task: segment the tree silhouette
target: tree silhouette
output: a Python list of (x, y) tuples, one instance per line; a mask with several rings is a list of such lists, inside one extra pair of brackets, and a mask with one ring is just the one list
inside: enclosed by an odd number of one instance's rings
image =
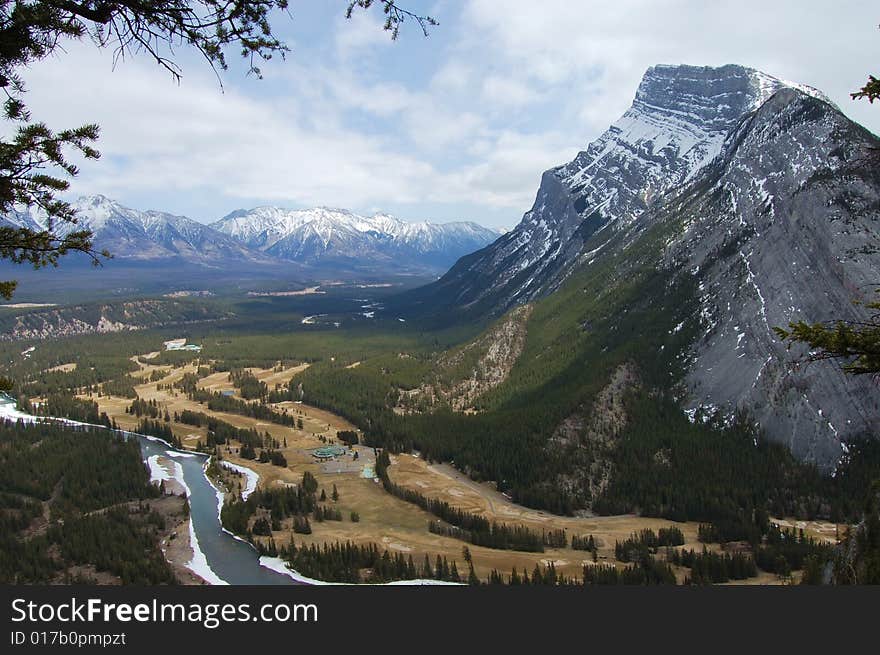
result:
[[(248, 73), (260, 77), (259, 64), (277, 55), (283, 58), (290, 48), (274, 35), (270, 14), (288, 9), (288, 0), (0, 0), (0, 88), (5, 96), (3, 115), (10, 125), (0, 140), (0, 217), (13, 216), (31, 208), (39, 211), (42, 226), (10, 224), (0, 227), (0, 258), (17, 263), (28, 263), (37, 268), (57, 265), (59, 258), (71, 252), (85, 253), (96, 266), (111, 254), (95, 249), (90, 230), (78, 228), (75, 209), (56, 195), (67, 191), (79, 168), (70, 159), (71, 153), (90, 160), (101, 157), (94, 145), (99, 135), (99, 125), (93, 124), (57, 131), (41, 122), (33, 122), (23, 99), (26, 89), (20, 71), (45, 58), (62, 54), (64, 41), (89, 39), (101, 48), (113, 48), (114, 61), (143, 52), (177, 79), (182, 73), (174, 58), (176, 48), (195, 48), (216, 72), (227, 69), (226, 49), (233, 46), (248, 63)], [(354, 10), (380, 6), (385, 14), (384, 28), (395, 39), (403, 22), (414, 20), (427, 36), (428, 27), (437, 24), (435, 20), (398, 7), (394, 0), (358, 0), (349, 3), (345, 15), (350, 18)], [(16, 281), (0, 281), (0, 294), (9, 300), (15, 291)]]

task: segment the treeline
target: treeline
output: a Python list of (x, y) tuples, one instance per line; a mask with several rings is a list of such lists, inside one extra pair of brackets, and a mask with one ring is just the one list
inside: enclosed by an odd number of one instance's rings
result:
[[(72, 566), (93, 565), (96, 570), (118, 576), (123, 584), (161, 584), (174, 582), (174, 577), (158, 545), (158, 532), (164, 528), (164, 519), (143, 502), (129, 509), (124, 503), (155, 498), (160, 494), (159, 488), (150, 484), (137, 440), (126, 440), (111, 431), (51, 423), (33, 424), (2, 422), (0, 426), (0, 583), (33, 583), (91, 581), (66, 573)], [(32, 536), (27, 532), (34, 520), (44, 515), (44, 503), (49, 507), (50, 525), (44, 532)]]
[(792, 571), (804, 569), (809, 560), (825, 562), (833, 558), (833, 549), (832, 545), (821, 543), (805, 534), (803, 530), (784, 529), (772, 524), (767, 532), (763, 543), (755, 551), (755, 559), (758, 567), (766, 571), (775, 573), (781, 577), (788, 577)]
[(574, 535), (571, 539), (571, 548), (575, 550), (580, 550), (589, 551), (595, 554), (598, 552), (598, 547), (595, 539), (592, 534), (585, 537)]
[(342, 521), (343, 517), (341, 511), (335, 508), (324, 505), (317, 505), (313, 511), (313, 515), (316, 522), (331, 521)]
[[(137, 365), (125, 357), (102, 354), (94, 357), (71, 353), (69, 356), (79, 363), (73, 370), (67, 371), (62, 370), (30, 372), (24, 370), (24, 364), (11, 367), (10, 374), (19, 381), (18, 388), (21, 394), (30, 397), (45, 397), (51, 394), (80, 392), (87, 393), (98, 393), (108, 384), (116, 390), (129, 386), (123, 381), (129, 378), (127, 374), (138, 369)], [(39, 350), (45, 349), (49, 342), (42, 342)], [(114, 386), (115, 380), (119, 380), (118, 386)]]
[(292, 569), (307, 577), (329, 582), (346, 583), (382, 583), (420, 579), (472, 585), (489, 584), (530, 585), (575, 585), (581, 582), (558, 573), (552, 563), (545, 567), (536, 564), (531, 576), (525, 568), (520, 572), (515, 567), (507, 578), (494, 569), (483, 581), (475, 575), (469, 552), (465, 550), (465, 561), (468, 566), (466, 573), (459, 571), (457, 562), (438, 555), (432, 559), (427, 553), (418, 565), (412, 556), (381, 550), (374, 544), (358, 545), (347, 542), (326, 543), (320, 546), (314, 544), (296, 547), (292, 538), (288, 545), (278, 548), (273, 540), (257, 544), (259, 553), (283, 558)]
[(129, 375), (126, 375), (121, 377), (108, 380), (101, 385), (100, 392), (104, 394), (126, 398), (138, 398), (135, 388), (135, 384), (140, 384), (141, 380), (136, 380)]
[(684, 545), (685, 541), (682, 531), (677, 526), (671, 526), (667, 528), (660, 528), (658, 532), (646, 528), (633, 534), (623, 542), (615, 542), (615, 558), (622, 562), (632, 562), (641, 561), (645, 556), (656, 554), (659, 548)]
[(283, 454), (279, 450), (263, 449), (258, 457), (258, 461), (262, 463), (270, 463), (275, 466), (286, 468), (287, 466), (287, 461)]
[(734, 554), (710, 552), (704, 547), (702, 551), (670, 549), (667, 555), (667, 561), (679, 566), (690, 568), (690, 573), (685, 580), (685, 584), (693, 584), (697, 585), (725, 583), (731, 580), (742, 580), (757, 576), (758, 572), (755, 561), (749, 554), (738, 552)]
[(789, 577), (793, 571), (805, 570), (804, 581), (811, 584), (822, 579), (823, 575), (817, 564), (830, 561), (834, 554), (834, 547), (806, 535), (803, 530), (785, 529), (771, 523), (765, 513), (756, 512), (751, 521), (745, 518), (738, 522), (730, 522), (719, 525), (714, 523), (699, 525), (699, 540), (710, 544), (716, 542), (724, 544), (734, 542), (745, 544), (753, 555), (754, 564), (763, 571), (774, 573), (783, 578)]
[[(189, 410), (184, 410), (179, 413), (175, 413), (174, 420), (188, 425), (207, 428), (206, 446), (210, 449), (217, 445), (227, 444), (231, 440), (235, 440), (241, 443), (243, 447), (250, 447), (246, 450), (246, 454), (254, 454), (254, 448), (262, 447), (272, 439), (266, 432), (263, 436), (254, 428), (239, 428), (227, 422), (200, 412), (196, 412)], [(255, 455), (249, 457), (241, 456), (247, 459), (254, 459)]]
[(106, 413), (101, 413), (97, 404), (93, 401), (78, 398), (71, 394), (66, 393), (54, 393), (49, 395), (46, 400), (37, 406), (23, 407), (24, 411), (31, 410), (37, 415), (68, 418), (75, 421), (111, 427), (111, 422)]
[(622, 568), (604, 564), (584, 565), (583, 580), (585, 585), (677, 585), (675, 574), (670, 565), (666, 562), (659, 561), (652, 557), (648, 557), (638, 562)]
[(201, 375), (201, 367), (199, 373), (185, 372), (181, 379), (171, 385), (172, 389), (178, 389), (182, 391), (188, 396), (190, 396), (198, 391), (198, 387), (197, 386), (200, 379), (205, 376)]
[[(552, 586), (574, 586), (582, 583), (575, 579), (561, 574), (556, 570), (553, 562), (544, 567), (536, 564), (530, 576), (525, 567), (521, 573), (514, 567), (510, 575), (505, 578), (501, 573), (493, 569), (486, 580), (486, 584), (493, 585), (500, 585), (505, 584), (511, 586), (529, 585)], [(470, 580), (469, 584), (483, 584), (478, 580)]]
[(246, 369), (237, 369), (230, 372), (229, 378), (233, 385), (238, 389), (241, 396), (249, 401), (254, 399), (265, 400), (268, 394), (268, 388), (265, 382), (259, 381), (252, 372)]
[(259, 546), (261, 553), (280, 556), (296, 571), (307, 577), (329, 582), (346, 583), (383, 583), (402, 580), (433, 579), (450, 582), (462, 582), (456, 563), (438, 555), (433, 566), (427, 554), (421, 565), (417, 566), (411, 555), (405, 556), (401, 553), (392, 554), (385, 550), (380, 550), (375, 544), (357, 545), (350, 542), (296, 547), (292, 540), (288, 545), (278, 549), (273, 544)]
[(143, 435), (152, 436), (162, 440), (170, 444), (174, 447), (180, 449), (182, 448), (182, 444), (179, 438), (175, 436), (169, 423), (162, 421), (146, 418), (142, 418), (139, 422), (134, 431), (135, 432)]
[[(139, 418), (144, 416), (155, 419), (168, 415), (167, 409), (163, 411), (155, 399), (147, 400), (137, 398), (125, 409), (126, 413), (133, 415)], [(171, 420), (169, 416), (166, 420)]]
[(303, 531), (308, 524), (306, 516), (314, 513), (318, 505), (316, 498), (317, 482), (311, 474), (306, 472), (300, 485), (296, 487), (260, 487), (250, 494), (246, 500), (236, 499), (225, 502), (221, 511), (221, 521), (226, 530), (250, 540), (254, 533), (249, 521), (259, 512), (266, 515), (258, 517), (266, 520), (270, 530), (278, 531), (282, 529), (282, 521), (291, 516), (300, 518), (300, 525)]
[(296, 427), (296, 417), (278, 412), (268, 406), (261, 403), (252, 403), (216, 392), (194, 388), (193, 390), (186, 393), (191, 400), (206, 405), (210, 411), (233, 413), (261, 420), (272, 422), (290, 427)]
[(337, 440), (350, 446), (359, 444), (358, 432), (351, 430), (336, 431), (336, 436)]

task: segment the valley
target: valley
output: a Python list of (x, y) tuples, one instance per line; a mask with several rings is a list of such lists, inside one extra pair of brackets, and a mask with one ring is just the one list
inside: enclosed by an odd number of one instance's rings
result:
[[(340, 513), (342, 520), (311, 520), (309, 535), (294, 532), (292, 518), (283, 518), (269, 536), (253, 534), (246, 537), (267, 549), (293, 542), (302, 547), (348, 543), (371, 546), (413, 558), (415, 562), (441, 557), (456, 563), (461, 576), (467, 572), (462, 550), (467, 545), (477, 578), (486, 581), (497, 572), (506, 577), (513, 571), (553, 570), (560, 576), (580, 581), (585, 566), (624, 569), (630, 565), (617, 559), (615, 547), (640, 531), (676, 527), (683, 535), (682, 549), (723, 553), (721, 545), (700, 541), (700, 521), (673, 521), (661, 515), (579, 511), (571, 517), (517, 504), (494, 484), (413, 451), (393, 450), (387, 471), (391, 483), (456, 510), (505, 526), (523, 528), (538, 536), (565, 530), (565, 547), (545, 545), (537, 552), (489, 547), (428, 530), (437, 515), (386, 490), (374, 475), (377, 467), (372, 438), (366, 437), (357, 412), (344, 419), (312, 383), (342, 373), (357, 376), (360, 382), (344, 387), (369, 392), (375, 372), (385, 370), (404, 388), (419, 374), (445, 370), (432, 364), (442, 339), (462, 340), (462, 335), (439, 332), (421, 334), (398, 326), (395, 336), (379, 331), (302, 330), (285, 335), (253, 334), (234, 326), (222, 332), (194, 325), (189, 340), (203, 345), (202, 353), (163, 351), (161, 333), (151, 330), (115, 336), (117, 343), (102, 342), (100, 355), (115, 357), (113, 379), (82, 387), (75, 382), (96, 369), (85, 355), (107, 336), (90, 336), (41, 344), (26, 361), (20, 358), (16, 371), (32, 370), (39, 394), (28, 398), (35, 407), (56, 395), (75, 391), (80, 402), (95, 403), (95, 410), (119, 428), (143, 432), (143, 417), (131, 412), (134, 399), (155, 407), (161, 438), (178, 440), (183, 448), (214, 452), (218, 458), (254, 471), (259, 476), (258, 489), (297, 489), (308, 472), (329, 499), (335, 485), (339, 498), (326, 504)], [(208, 427), (178, 420), (188, 411), (258, 435), (264, 451), (281, 454), (283, 466), (255, 456), (242, 457), (243, 442), (233, 438), (212, 446)], [(491, 341), (479, 336), (460, 349), (470, 363), (451, 357), (459, 365), (448, 380), (471, 377), (470, 366), (487, 366), (482, 354), (497, 347), (502, 333), (515, 342), (524, 338), (520, 332), (490, 328)], [(778, 524), (804, 532), (818, 543), (835, 543), (839, 529), (826, 519), (808, 520), (782, 512)], [(313, 450), (338, 440), (337, 432), (357, 432), (365, 442), (326, 462), (316, 461)], [(799, 580), (800, 571), (784, 577), (769, 570), (741, 582), (774, 584)], [(214, 483), (227, 486), (226, 503), (234, 503), (242, 480), (223, 473)], [(571, 548), (571, 538), (593, 538), (597, 553)], [(689, 578), (689, 568), (673, 565), (674, 578), (680, 583)], [(253, 417), (244, 413), (249, 406), (263, 406), (273, 414)], [(323, 408), (307, 400), (292, 400), (292, 393), (315, 399)], [(248, 524), (251, 531), (263, 511), (258, 509)], [(392, 393), (385, 411), (395, 416)], [(480, 396), (491, 395), (494, 385), (480, 389)], [(480, 414), (463, 411), (462, 416), (480, 420)], [(210, 406), (222, 398), (226, 409)], [(507, 374), (499, 379), (501, 384), (511, 383)], [(401, 420), (429, 418), (415, 414)], [(657, 554), (659, 562), (665, 558), (663, 547)], [(281, 297), (276, 303), (297, 302)], [(130, 378), (130, 387), (118, 382)]]
[[(424, 580), (500, 584), (822, 584), (871, 570), (859, 549), (870, 523), (872, 482), (880, 476), (876, 377), (851, 375), (838, 361), (784, 340), (790, 324), (872, 326), (870, 289), (880, 270), (875, 248), (880, 176), (866, 161), (879, 139), (847, 118), (821, 92), (741, 66), (660, 66), (645, 72), (630, 110), (568, 163), (545, 171), (533, 205), (516, 228), (500, 236), (470, 223), (405, 223), (382, 213), (367, 217), (343, 210), (260, 208), (236, 211), (210, 226), (158, 212), (134, 211), (98, 195), (77, 204), (89, 226), (121, 253), (120, 275), (100, 294), (75, 275), (69, 289), (22, 285), (23, 304), (0, 313), (0, 369), (19, 411), (95, 424), (161, 439), (179, 458), (197, 454), (223, 497), (219, 527), (213, 515), (215, 499), (202, 479), (198, 512), (206, 541), (230, 543), (232, 534), (252, 545), (249, 576), (276, 580), (287, 573), (314, 581), (360, 583)], [(13, 225), (39, 224), (39, 217), (16, 215)]]
[[(307, 545), (350, 541), (359, 544), (376, 544), (389, 550), (413, 555), (420, 562), (427, 553), (432, 559), (439, 554), (461, 564), (462, 541), (430, 534), (426, 527), (432, 515), (386, 493), (374, 478), (361, 477), (362, 468), (376, 466), (371, 448), (355, 447), (360, 456), (356, 469), (337, 473), (338, 462), (316, 463), (311, 451), (325, 443), (324, 439), (334, 442), (337, 430), (357, 430), (351, 423), (328, 412), (303, 404), (276, 407), (294, 411), (304, 421), (302, 430), (235, 414), (213, 411), (174, 392), (156, 390), (156, 385), (172, 384), (198, 369), (196, 365), (171, 368), (158, 382), (135, 386), (138, 397), (148, 401), (155, 401), (172, 415), (187, 410), (206, 413), (239, 428), (255, 429), (287, 444), (276, 449), (286, 457), (289, 466), (281, 467), (242, 458), (231, 452), (220, 451), (225, 460), (254, 470), (259, 476), (259, 484), (266, 487), (297, 485), (306, 470), (314, 475), (322, 489), (338, 488), (340, 500), (335, 504), (346, 518), (354, 510), (360, 517), (358, 524), (348, 521), (312, 523), (313, 534), (294, 537)], [(599, 561), (613, 560), (613, 543), (643, 528), (656, 529), (667, 525), (668, 521), (633, 516), (580, 519), (559, 517), (518, 507), (486, 485), (479, 485), (447, 468), (427, 465), (420, 458), (402, 454), (393, 459), (392, 479), (445, 501), (464, 510), (481, 514), (492, 520), (515, 522), (537, 530), (564, 529), (571, 534), (592, 534), (600, 541)], [(485, 579), (493, 569), (508, 572), (514, 567), (529, 570), (553, 562), (559, 573), (578, 578), (584, 565), (593, 561), (583, 553), (566, 549), (548, 549), (544, 552), (532, 554), (501, 551), (473, 546), (471, 550), (478, 575)], [(95, 398), (99, 408), (126, 430), (136, 430), (139, 418), (125, 412), (131, 400), (110, 396)], [(194, 448), (206, 438), (206, 430), (171, 421), (172, 430), (186, 448)], [(251, 371), (262, 381), (288, 378), (305, 369), (296, 365), (279, 374), (273, 369)], [(198, 387), (215, 390), (229, 386), (227, 373), (216, 373), (203, 378)], [(696, 545), (696, 523), (683, 526), (691, 545)], [(286, 541), (291, 534), (289, 528), (272, 534), (278, 544)], [(155, 367), (144, 367), (144, 373), (155, 371)]]

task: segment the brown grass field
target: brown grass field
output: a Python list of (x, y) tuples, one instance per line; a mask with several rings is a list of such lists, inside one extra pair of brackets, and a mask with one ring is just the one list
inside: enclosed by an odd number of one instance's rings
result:
[[(340, 416), (300, 403), (286, 402), (273, 406), (303, 418), (304, 428), (300, 430), (235, 414), (212, 412), (176, 391), (158, 390), (156, 382), (136, 386), (140, 398), (156, 401), (171, 414), (184, 409), (205, 412), (241, 428), (255, 428), (288, 445), (281, 449), (289, 465), (285, 468), (238, 458), (236, 445), (223, 451), (223, 458), (258, 472), (260, 485), (297, 484), (306, 470), (314, 474), (330, 499), (333, 484), (337, 485), (339, 499), (335, 506), (342, 512), (344, 521), (312, 522), (312, 535), (295, 535), (296, 544), (347, 541), (363, 544), (375, 543), (390, 550), (412, 555), (417, 564), (428, 554), (432, 560), (439, 554), (457, 562), (460, 573), (466, 570), (462, 554), (465, 542), (432, 534), (426, 529), (432, 515), (387, 493), (376, 480), (360, 477), (361, 467), (374, 464), (373, 450), (358, 445), (359, 461), (353, 462), (347, 454), (330, 463), (318, 463), (310, 451), (324, 443), (321, 439), (334, 440), (336, 431), (357, 429)], [(392, 457), (389, 475), (399, 484), (467, 511), (481, 514), (503, 523), (524, 525), (534, 530), (565, 529), (569, 537), (593, 535), (599, 545), (599, 563), (614, 564), (614, 542), (624, 540), (634, 532), (646, 528), (656, 529), (670, 525), (671, 521), (630, 515), (614, 516), (562, 517), (516, 505), (488, 484), (474, 482), (450, 466), (429, 464), (415, 455), (403, 454)], [(593, 565), (591, 553), (570, 549), (547, 549), (542, 553), (497, 550), (469, 545), (478, 576), (485, 578), (494, 568), (507, 575), (512, 568), (533, 570), (536, 564), (554, 563), (559, 572), (579, 579), (584, 565)], [(125, 428), (134, 428), (139, 419), (124, 412), (130, 401), (122, 398), (94, 397), (100, 408)], [(306, 367), (301, 365), (283, 371), (251, 369), (254, 374), (271, 385), (290, 380)], [(194, 448), (198, 440), (205, 440), (205, 430), (172, 422), (173, 431), (187, 447)], [(784, 525), (802, 527), (811, 535), (830, 540), (835, 538), (835, 525), (813, 522), (808, 524), (780, 521)], [(227, 373), (216, 373), (202, 379), (200, 386), (207, 389), (232, 389)], [(698, 523), (676, 523), (686, 536), (686, 548), (702, 549), (697, 539)], [(197, 370), (195, 365), (169, 369), (161, 385), (179, 380), (185, 372)], [(747, 584), (780, 584), (776, 577), (764, 573)], [(273, 535), (277, 544), (287, 544), (292, 532), (286, 527)], [(158, 367), (141, 364), (143, 375), (148, 375)], [(349, 519), (352, 510), (361, 516), (357, 524)], [(676, 571), (680, 581), (688, 569)]]

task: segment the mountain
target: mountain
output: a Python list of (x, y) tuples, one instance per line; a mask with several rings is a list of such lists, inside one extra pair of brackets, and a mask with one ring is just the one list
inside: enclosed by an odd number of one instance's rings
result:
[(584, 444), (576, 426), (589, 426), (596, 385), (611, 385), (617, 374), (672, 396), (693, 422), (711, 419), (729, 425), (738, 415), (802, 459), (830, 472), (855, 440), (879, 433), (876, 381), (845, 375), (834, 361), (806, 363), (803, 349), (788, 351), (771, 329), (794, 321), (869, 320), (865, 310), (853, 302), (870, 300), (880, 278), (880, 173), (876, 164), (880, 139), (847, 118), (819, 92), (739, 66), (708, 68), (657, 66), (646, 72), (631, 110), (572, 162), (544, 173), (535, 204), (517, 228), (483, 250), (463, 258), (440, 281), (387, 303), (400, 316), (494, 316), (517, 304), (534, 303), (522, 355), (510, 372), (520, 380), (516, 398), (576, 397), (558, 413), (553, 440)]
[[(15, 279), (20, 283), (16, 295), (18, 299), (63, 304), (171, 293), (186, 289), (238, 291), (264, 287), (268, 284), (302, 286), (315, 278), (314, 272), (299, 264), (278, 261), (194, 220), (157, 211), (137, 211), (100, 195), (80, 198), (73, 203), (79, 220), (76, 225), (63, 223), (55, 227), (61, 236), (75, 229), (90, 229), (94, 235), (94, 248), (109, 251), (113, 257), (96, 269), (85, 255), (73, 253), (60, 260), (61, 273), (0, 262), (0, 279)], [(44, 229), (46, 217), (38, 211), (7, 214), (0, 224)]]
[(632, 106), (617, 122), (569, 163), (544, 172), (534, 204), (517, 226), (482, 251), (463, 258), (439, 281), (406, 297), (405, 302), (416, 310), (421, 304), (423, 313), (446, 313), (446, 309), (475, 314), (499, 314), (509, 308), (553, 292), (581, 260), (585, 245), (610, 226), (620, 227), (632, 221), (660, 200), (666, 192), (692, 180), (720, 151), (728, 133), (746, 113), (753, 111), (783, 86), (794, 87), (809, 95), (822, 96), (817, 90), (781, 81), (753, 69), (732, 65), (719, 68), (663, 65), (650, 68), (643, 77)]
[[(364, 217), (345, 210), (320, 208), (303, 210), (288, 210), (272, 207), (235, 211), (209, 226), (188, 218), (157, 211), (140, 211), (128, 208), (101, 195), (80, 198), (73, 203), (78, 215), (77, 226), (63, 224), (56, 230), (63, 235), (75, 229), (88, 229), (93, 232), (95, 246), (109, 250), (118, 259), (145, 261), (173, 258), (210, 267), (227, 266), (231, 263), (272, 263), (291, 262), (319, 267), (326, 272), (335, 266), (380, 270), (392, 273), (411, 269), (440, 273), (462, 256), (495, 241), (498, 233), (469, 221), (442, 224), (405, 222), (386, 214)], [(38, 212), (24, 213), (15, 212), (6, 216), (6, 224), (44, 229), (45, 219)]]
[[(20, 281), (18, 296), (69, 303), (73, 291), (78, 301), (172, 292), (184, 289), (242, 290), (306, 286), (322, 279), (343, 277), (368, 282), (395, 280), (405, 285), (422, 282), (442, 273), (461, 256), (493, 241), (499, 234), (473, 223), (409, 223), (381, 213), (367, 219), (343, 210), (318, 209), (295, 211), (267, 207), (234, 212), (212, 226), (159, 211), (137, 211), (98, 194), (74, 201), (79, 223), (55, 226), (61, 236), (79, 228), (93, 231), (95, 248), (108, 250), (114, 257), (95, 270), (85, 256), (74, 254), (61, 260), (67, 274), (62, 277), (0, 262), (0, 279), (14, 278)], [(46, 217), (38, 211), (9, 213), (0, 219), (0, 224), (45, 230)]]
[(876, 435), (880, 429), (876, 384), (872, 379), (846, 377), (835, 362), (797, 363), (803, 352), (788, 353), (771, 329), (791, 321), (868, 320), (867, 313), (852, 302), (871, 300), (880, 274), (877, 223), (880, 218), (880, 174), (875, 163), (879, 139), (845, 117), (835, 106), (793, 89), (781, 89), (756, 111), (744, 117), (726, 139), (720, 155), (707, 169), (702, 178), (663, 209), (664, 220), (674, 220), (680, 229), (666, 246), (664, 265), (691, 274), (698, 284), (698, 301), (692, 312), (700, 330), (689, 349), (685, 407), (746, 409), (767, 434), (784, 443), (799, 457), (829, 468), (846, 450), (845, 443), (861, 436)]
[[(100, 249), (107, 249), (117, 258), (144, 262), (173, 258), (210, 267), (216, 267), (230, 261), (254, 262), (265, 261), (266, 257), (245, 247), (237, 241), (194, 220), (157, 211), (140, 211), (128, 208), (101, 195), (78, 198), (73, 204), (77, 212), (78, 220), (77, 225), (61, 224), (56, 229), (62, 236), (78, 229), (88, 229), (93, 232), (95, 246)], [(45, 218), (37, 212), (8, 214), (6, 221), (10, 224), (44, 230)]]
[(496, 239), (499, 233), (470, 222), (435, 224), (427, 222), (411, 223), (381, 213), (367, 218), (342, 209), (317, 208), (302, 210), (289, 210), (272, 207), (260, 207), (250, 210), (237, 210), (210, 226), (251, 248), (257, 249), (274, 258), (316, 264), (394, 266), (426, 270), (444, 271), (460, 257), (483, 247)]

